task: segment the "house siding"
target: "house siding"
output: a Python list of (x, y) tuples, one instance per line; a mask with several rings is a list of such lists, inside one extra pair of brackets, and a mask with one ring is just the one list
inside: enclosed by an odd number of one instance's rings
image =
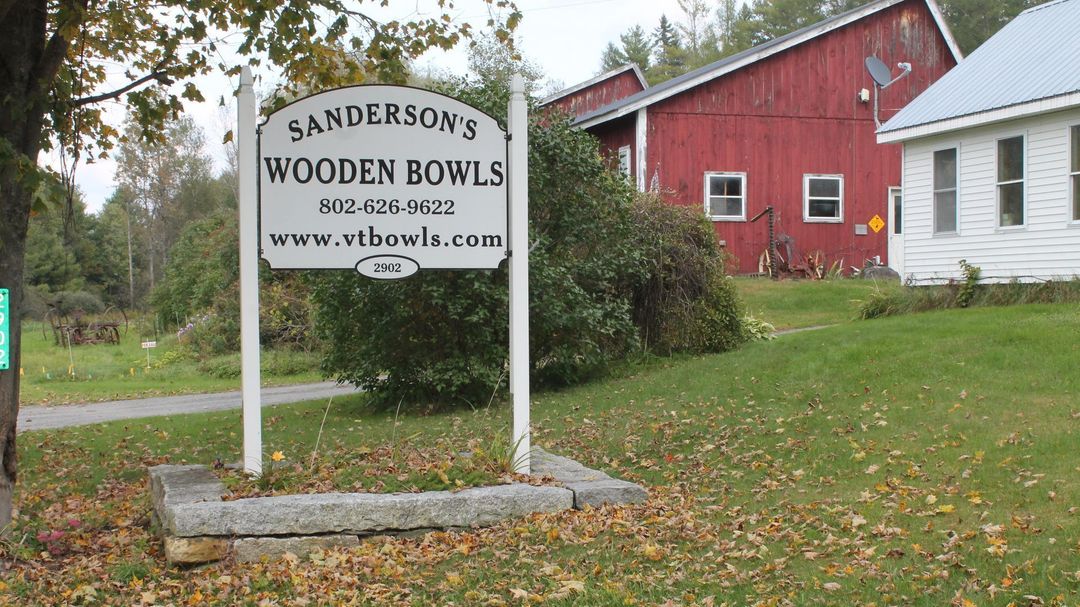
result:
[[(1025, 281), (1071, 278), (1080, 274), (1080, 224), (1071, 221), (1069, 194), (1069, 126), (1080, 124), (1079, 108), (905, 143), (905, 259), (904, 276), (917, 283), (932, 283), (961, 278), (959, 259), (980, 267), (985, 281), (1000, 282), (1014, 279)], [(996, 170), (996, 140), (1017, 135), (1025, 135), (1025, 227), (1003, 229), (997, 227)], [(941, 148), (959, 146), (958, 177), (959, 230), (957, 235), (933, 235), (933, 152)]]

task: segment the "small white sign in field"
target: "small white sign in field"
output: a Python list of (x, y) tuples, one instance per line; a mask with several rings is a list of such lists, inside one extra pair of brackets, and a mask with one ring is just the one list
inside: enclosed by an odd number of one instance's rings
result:
[(426, 90), (386, 85), (344, 87), (303, 98), (272, 113), (261, 127), (258, 159), (260, 251), (273, 269), (355, 269), (365, 276), (384, 279), (403, 278), (423, 269), (494, 269), (507, 257), (507, 135), (494, 118), (458, 100)]
[(141, 342), (141, 344), (142, 349), (156, 348), (157, 346), (156, 341), (145, 341)]

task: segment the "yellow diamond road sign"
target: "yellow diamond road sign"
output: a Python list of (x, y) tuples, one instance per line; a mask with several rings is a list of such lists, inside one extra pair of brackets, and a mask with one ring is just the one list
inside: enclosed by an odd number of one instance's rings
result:
[(882, 230), (885, 225), (884, 220), (878, 215), (874, 215), (870, 220), (868, 224), (871, 229), (876, 233), (878, 233)]

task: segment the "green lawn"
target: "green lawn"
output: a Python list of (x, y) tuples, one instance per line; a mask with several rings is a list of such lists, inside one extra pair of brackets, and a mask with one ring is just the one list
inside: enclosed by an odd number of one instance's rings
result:
[[(147, 370), (147, 351), (141, 348), (142, 341), (156, 339), (152, 337), (143, 337), (133, 328), (123, 336), (119, 345), (108, 344), (80, 345), (69, 348), (56, 344), (48, 327), (43, 332), (41, 323), (28, 322), (23, 324), (22, 345), (22, 372), (20, 401), (24, 404), (59, 404), (140, 398), (162, 395), (215, 392), (239, 389), (239, 376), (229, 371), (238, 366), (238, 356), (224, 357), (211, 363), (212, 373), (183, 351), (172, 333), (156, 337), (157, 347), (150, 350), (150, 368)], [(297, 355), (267, 352), (264, 356), (264, 384), (275, 385), (319, 380), (318, 361), (314, 356), (301, 357)], [(283, 358), (290, 358), (287, 364), (279, 364)], [(223, 373), (217, 367), (226, 367)]]
[[(533, 517), (489, 529), (365, 543), (361, 548), (304, 560), (242, 566), (226, 563), (185, 571), (166, 568), (146, 523), (145, 465), (239, 459), (239, 413), (152, 419), (20, 436), (20, 518), (2, 563), (25, 557), (4, 574), (0, 605), (66, 605), (93, 597), (94, 604), (333, 605), (357, 598), (361, 604), (552, 605), (1076, 605), (1080, 594), (1080, 465), (1075, 455), (1080, 431), (1080, 339), (1080, 309), (1074, 304), (946, 311), (853, 323), (749, 345), (738, 352), (654, 363), (625, 377), (534, 397), (534, 443), (649, 487), (652, 499), (644, 506)], [(486, 445), (510, 423), (506, 405), (421, 416), (366, 412), (358, 396), (331, 404), (320, 449), (394, 450), (407, 455), (414, 447), (452, 453)], [(292, 461), (308, 462), (327, 402), (314, 402), (268, 410), (264, 433), (267, 452), (280, 449)], [(36, 541), (35, 534), (63, 529), (63, 539)]]
[(837, 324), (853, 320), (856, 316), (859, 301), (876, 288), (900, 288), (898, 283), (856, 279), (818, 280), (820, 281), (791, 279), (776, 281), (765, 278), (749, 278), (737, 277), (736, 281), (740, 296), (746, 306), (748, 313), (773, 324), (778, 330)]

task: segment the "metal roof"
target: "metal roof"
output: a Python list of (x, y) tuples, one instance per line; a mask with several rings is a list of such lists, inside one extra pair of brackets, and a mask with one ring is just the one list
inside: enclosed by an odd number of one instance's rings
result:
[(897, 141), (1053, 109), (1060, 109), (1063, 104), (1051, 102), (1056, 98), (1080, 92), (1080, 0), (1053, 0), (1023, 12), (883, 125), (879, 131), (881, 141)]
[[(654, 86), (577, 118), (573, 124), (586, 128), (611, 120), (699, 85), (856, 21), (872, 14), (900, 3), (905, 0), (877, 0), (771, 40)], [(925, 0), (947, 43), (957, 62), (963, 57), (945, 21), (935, 0)]]

